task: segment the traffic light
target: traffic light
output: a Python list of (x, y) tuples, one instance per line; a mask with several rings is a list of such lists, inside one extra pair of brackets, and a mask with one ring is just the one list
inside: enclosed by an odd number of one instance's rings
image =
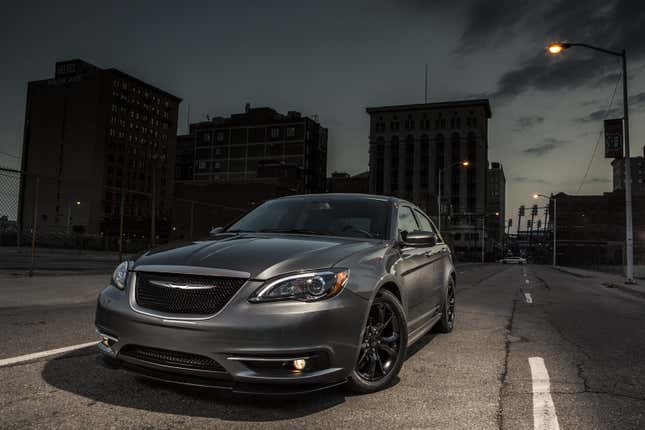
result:
[(512, 218), (509, 218), (508, 221), (508, 225), (509, 229), (511, 226), (512, 228), (513, 222)]
[(534, 206), (533, 204), (531, 211), (531, 215), (536, 216), (538, 213), (538, 207), (536, 203)]
[(522, 204), (519, 208), (519, 216), (522, 217), (525, 215), (525, 206), (523, 205)]

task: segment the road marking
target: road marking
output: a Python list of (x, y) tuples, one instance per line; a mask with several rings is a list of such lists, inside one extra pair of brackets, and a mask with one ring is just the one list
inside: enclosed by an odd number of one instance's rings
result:
[(81, 344), (64, 347), (20, 356), (0, 360), (0, 367), (2, 367), (19, 363), (41, 358), (64, 353), (88, 347), (97, 345), (99, 343), (96, 341)]
[(553, 401), (550, 392), (550, 382), (548, 372), (545, 366), (543, 358), (539, 357), (528, 357), (532, 379), (533, 405), (533, 415), (534, 429), (539, 430), (559, 430), (559, 425)]
[(532, 297), (530, 293), (524, 293), (525, 298), (526, 302), (530, 304), (533, 303)]

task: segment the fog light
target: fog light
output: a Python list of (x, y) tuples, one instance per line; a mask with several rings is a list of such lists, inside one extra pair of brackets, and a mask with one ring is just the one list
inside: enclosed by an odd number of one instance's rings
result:
[(305, 359), (298, 359), (293, 361), (293, 365), (295, 369), (300, 370), (304, 370), (307, 364)]

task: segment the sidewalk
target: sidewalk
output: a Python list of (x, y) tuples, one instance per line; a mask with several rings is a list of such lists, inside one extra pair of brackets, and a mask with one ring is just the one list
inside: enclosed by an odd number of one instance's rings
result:
[(34, 277), (18, 277), (6, 274), (0, 274), (0, 308), (63, 305), (90, 303), (96, 300), (100, 291), (108, 285), (110, 274), (97, 275), (69, 275)]
[(570, 267), (556, 266), (554, 270), (557, 270), (581, 278), (588, 278), (595, 281), (600, 285), (607, 288), (613, 288), (641, 298), (645, 298), (645, 281), (641, 278), (636, 279), (636, 285), (625, 284), (625, 277), (619, 275), (582, 269)]

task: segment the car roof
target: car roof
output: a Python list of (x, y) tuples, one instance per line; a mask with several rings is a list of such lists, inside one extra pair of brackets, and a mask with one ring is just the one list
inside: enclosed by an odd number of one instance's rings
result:
[(412, 203), (394, 196), (390, 196), (359, 193), (319, 193), (317, 194), (305, 194), (291, 195), (277, 198), (276, 200), (289, 199), (312, 199), (324, 197), (325, 198), (354, 199), (362, 199), (377, 200), (389, 202), (396, 204), (407, 204), (415, 207), (417, 206)]

